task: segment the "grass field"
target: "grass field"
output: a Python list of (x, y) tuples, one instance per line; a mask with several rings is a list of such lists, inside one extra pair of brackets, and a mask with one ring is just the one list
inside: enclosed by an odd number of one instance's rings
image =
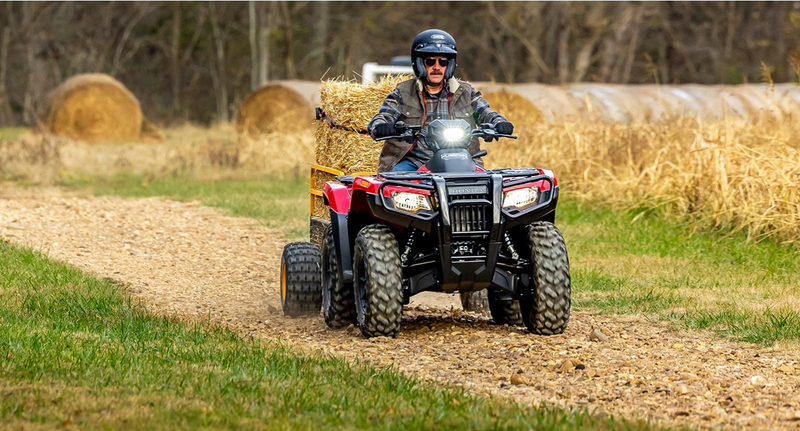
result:
[[(128, 197), (140, 197), (163, 196), (182, 201), (199, 200), (206, 205), (225, 209), (234, 215), (257, 219), (269, 227), (279, 229), (290, 239), (308, 238), (308, 182), (302, 180), (269, 178), (234, 180), (192, 180), (184, 178), (166, 178), (150, 181), (142, 177), (126, 175), (116, 177), (108, 181), (98, 182), (92, 185), (94, 192), (99, 195), (113, 194)], [(72, 185), (82, 187), (84, 183), (77, 183)]]
[(0, 141), (5, 140), (13, 140), (17, 139), (25, 133), (30, 132), (31, 129), (22, 127), (0, 127)]
[[(796, 342), (800, 339), (800, 262), (796, 248), (768, 240), (757, 243), (747, 241), (744, 233), (725, 236), (719, 233), (690, 231), (683, 223), (664, 217), (653, 211), (616, 211), (567, 196), (559, 204), (557, 223), (564, 233), (570, 254), (573, 283), (573, 301), (576, 308), (615, 314), (640, 313), (657, 320), (669, 320), (681, 328), (711, 329), (719, 334), (757, 343)], [(139, 197), (160, 195), (182, 200), (197, 199), (208, 205), (224, 208), (237, 215), (255, 218), (272, 227), (280, 227), (289, 239), (297, 240), (307, 236), (308, 194), (305, 179), (278, 179), (201, 181), (177, 178), (152, 181), (143, 186), (141, 177), (119, 177), (112, 182), (94, 184), (95, 193)]]
[(208, 325), (192, 325), (143, 312), (114, 282), (97, 279), (67, 265), (47, 259), (36, 252), (0, 241), (0, 372), (0, 423), (12, 429), (60, 429), (76, 426), (82, 429), (373, 429), (533, 429), (546, 430), (579, 429), (606, 430), (652, 428), (644, 423), (632, 423), (566, 410), (524, 407), (505, 401), (472, 397), (462, 392), (419, 382), (389, 369), (380, 370), (334, 358), (296, 353), (277, 343), (246, 339), (224, 329)]

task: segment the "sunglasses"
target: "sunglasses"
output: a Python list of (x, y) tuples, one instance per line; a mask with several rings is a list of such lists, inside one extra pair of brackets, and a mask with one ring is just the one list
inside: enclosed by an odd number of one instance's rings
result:
[[(427, 66), (430, 67), (434, 66), (436, 64), (437, 60), (436, 58), (426, 58), (424, 61)], [(447, 67), (449, 60), (445, 58), (439, 58), (438, 60), (439, 66), (443, 67)]]

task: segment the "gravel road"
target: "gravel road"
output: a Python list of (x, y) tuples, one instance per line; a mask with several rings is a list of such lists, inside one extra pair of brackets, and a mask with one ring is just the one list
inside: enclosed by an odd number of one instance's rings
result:
[(158, 198), (140, 199), (73, 197), (57, 191), (0, 189), (0, 238), (32, 247), (95, 274), (120, 281), (149, 309), (190, 319), (211, 317), (243, 334), (270, 339), (279, 338), (302, 349), (359, 359), (379, 366), (392, 364), (404, 372), (455, 386), (466, 387), (479, 394), (511, 398), (523, 404), (569, 405), (636, 418), (651, 418), (665, 424), (682, 424), (702, 427), (800, 429), (800, 353), (793, 349), (768, 348), (717, 339), (704, 332), (678, 332), (638, 316), (603, 316), (575, 311), (565, 334), (551, 337), (533, 336), (520, 327), (495, 326), (484, 316), (462, 312), (454, 296), (431, 294), (417, 298), (404, 312), (403, 329), (397, 339), (363, 339), (353, 330), (329, 331), (320, 317), (292, 319), (281, 316), (278, 277), (280, 254), (285, 241), (280, 234), (249, 219), (229, 217), (198, 203), (181, 203)]

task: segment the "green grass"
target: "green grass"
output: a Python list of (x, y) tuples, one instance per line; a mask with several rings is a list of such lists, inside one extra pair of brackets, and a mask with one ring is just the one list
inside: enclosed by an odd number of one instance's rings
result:
[(16, 127), (5, 127), (0, 129), (0, 141), (5, 140), (14, 140), (19, 138), (23, 134), (30, 131), (30, 128)]
[(309, 189), (307, 179), (278, 179), (266, 177), (259, 179), (233, 180), (228, 179), (216, 180), (196, 180), (182, 177), (154, 179), (147, 179), (137, 176), (119, 176), (107, 181), (75, 182), (71, 186), (82, 186), (91, 185), (97, 195), (108, 195), (112, 194), (127, 197), (143, 197), (162, 196), (181, 201), (200, 200), (204, 205), (226, 209), (232, 215), (254, 218), (272, 228), (279, 228), (290, 240), (308, 239)]
[(326, 429), (529, 429), (550, 430), (573, 429), (649, 429), (647, 424), (626, 422), (556, 409), (535, 409), (492, 399), (473, 397), (459, 391), (422, 383), (390, 369), (377, 369), (327, 356), (299, 354), (275, 342), (245, 339), (225, 329), (209, 325), (192, 325), (145, 313), (111, 281), (97, 279), (63, 263), (52, 261), (36, 252), (0, 241), (0, 422), (10, 428), (57, 428), (72, 424), (84, 429)]
[(694, 232), (680, 222), (668, 220), (656, 213), (642, 213), (638, 211), (619, 212), (570, 199), (561, 201), (557, 221), (565, 236), (570, 254), (573, 280), (573, 300), (576, 307), (607, 313), (623, 314), (638, 313), (674, 322), (678, 327), (713, 330), (720, 335), (767, 345), (779, 341), (800, 341), (800, 315), (792, 305), (800, 301), (800, 256), (797, 247), (772, 241), (748, 242), (744, 235), (726, 235), (716, 232)]
[[(764, 344), (800, 340), (800, 261), (798, 247), (771, 242), (749, 243), (743, 235), (726, 236), (717, 232), (694, 232), (685, 224), (645, 210), (619, 211), (572, 199), (565, 193), (559, 204), (557, 224), (563, 231), (569, 249), (573, 282), (573, 301), (575, 308), (615, 314), (643, 314), (654, 319), (670, 320), (682, 328), (709, 329), (723, 336)], [(96, 193), (129, 196), (167, 196), (182, 200), (197, 199), (208, 205), (226, 208), (231, 214), (255, 218), (272, 227), (280, 227), (291, 241), (307, 237), (308, 193), (306, 179), (282, 179), (200, 181), (183, 178), (154, 180), (143, 186), (143, 178), (121, 177), (112, 181), (93, 185)]]

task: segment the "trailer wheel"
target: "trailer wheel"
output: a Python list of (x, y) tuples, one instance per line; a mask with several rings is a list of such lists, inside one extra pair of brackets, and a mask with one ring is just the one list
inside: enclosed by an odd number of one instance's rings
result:
[(319, 313), (322, 301), (321, 288), (321, 254), (319, 248), (314, 244), (306, 242), (288, 243), (284, 248), (281, 260), (281, 303), (284, 315), (294, 317), (305, 315), (311, 315)]
[(364, 337), (385, 336), (395, 337), (399, 331), (401, 325), (403, 300), (401, 262), (398, 243), (391, 231), (385, 226), (377, 224), (364, 227), (357, 236), (354, 249), (354, 288), (358, 325)]
[(496, 324), (501, 325), (506, 324), (514, 326), (519, 326), (523, 325), (523, 322), (520, 310), (520, 302), (514, 299), (508, 300), (499, 298), (499, 292), (489, 288), (488, 299), (489, 308), (492, 318)]
[(322, 242), (322, 306), (324, 319), (328, 326), (335, 329), (343, 328), (356, 321), (355, 299), (352, 285), (346, 285), (340, 280), (338, 271), (339, 263), (338, 253), (335, 245), (332, 226), (328, 225), (324, 230), (324, 234)]
[(562, 234), (553, 223), (540, 221), (528, 225), (528, 237), (532, 254), (533, 269), (531, 294), (526, 296), (521, 302), (522, 308), (522, 317), (527, 328), (535, 334), (546, 335), (553, 335), (563, 333), (569, 321), (571, 305), (571, 283), (567, 250)]

